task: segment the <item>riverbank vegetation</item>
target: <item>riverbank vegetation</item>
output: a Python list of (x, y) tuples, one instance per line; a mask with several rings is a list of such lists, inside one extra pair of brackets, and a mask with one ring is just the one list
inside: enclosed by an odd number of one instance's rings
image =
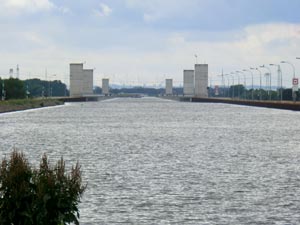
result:
[(52, 99), (40, 98), (38, 99), (18, 99), (12, 100), (0, 101), (0, 113), (16, 111), (29, 109), (38, 108), (44, 107), (53, 106), (64, 104), (63, 101), (60, 101), (56, 99)]
[[(262, 89), (257, 88), (251, 89), (246, 89), (244, 85), (233, 85), (229, 87), (218, 87), (217, 90), (214, 88), (209, 87), (208, 89), (209, 97), (216, 97), (235, 98), (249, 100), (271, 100), (276, 101), (280, 100), (289, 101), (293, 100), (292, 95), (292, 89), (286, 88), (281, 88), (276, 90)], [(299, 91), (296, 92), (296, 100), (299, 100), (300, 96), (300, 95)]]
[(61, 225), (73, 223), (78, 224), (79, 212), (78, 206), (81, 197), (86, 187), (82, 183), (81, 169), (78, 163), (71, 170), (68, 174), (65, 169), (65, 163), (63, 159), (59, 160), (55, 166), (51, 166), (46, 155), (43, 156), (38, 169), (31, 167), (28, 161), (23, 154), (14, 150), (9, 159), (2, 160), (0, 171), (0, 224), (15, 224), (40, 225), (44, 224), (55, 225)]
[(15, 78), (3, 79), (2, 80), (0, 76), (0, 99), (4, 97), (5, 100), (14, 99), (34, 98), (39, 97), (47, 97), (68, 96), (69, 94), (66, 85), (59, 80), (49, 81), (42, 80), (38, 79), (34, 79), (22, 80)]

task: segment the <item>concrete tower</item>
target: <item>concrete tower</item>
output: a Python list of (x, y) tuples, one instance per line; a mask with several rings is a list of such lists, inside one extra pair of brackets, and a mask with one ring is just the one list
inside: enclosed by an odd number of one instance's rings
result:
[(83, 84), (82, 86), (83, 80), (83, 63), (72, 63), (74, 64), (70, 64), (70, 96), (73, 97), (78, 97), (82, 96), (83, 92)]
[(110, 95), (109, 94), (109, 79), (104, 78), (103, 80), (102, 78), (102, 94), (106, 96)]
[(83, 70), (83, 95), (92, 95), (93, 93), (93, 69), (85, 69), (87, 70)]
[(207, 89), (208, 85), (208, 64), (195, 64), (195, 73), (194, 77), (195, 91), (195, 96), (198, 97), (208, 97), (208, 93)]
[(166, 85), (165, 94), (168, 95), (173, 95), (173, 80), (171, 79), (166, 79)]
[(184, 70), (183, 73), (183, 79), (184, 83), (183, 90), (183, 94), (186, 96), (194, 96), (194, 70)]
[(73, 97), (81, 97), (85, 95), (89, 95), (93, 94), (93, 71), (92, 69), (84, 70), (83, 67), (83, 63), (73, 63), (71, 64), (70, 65), (70, 96)]

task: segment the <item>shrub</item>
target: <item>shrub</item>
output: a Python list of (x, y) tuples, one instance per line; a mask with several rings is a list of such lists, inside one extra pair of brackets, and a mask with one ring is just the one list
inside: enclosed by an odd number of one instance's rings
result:
[(9, 160), (3, 159), (0, 170), (0, 224), (29, 225), (35, 224), (36, 225), (42, 224), (57, 225), (72, 223), (78, 224), (79, 212), (78, 206), (81, 197), (86, 187), (82, 183), (80, 167), (78, 163), (71, 170), (70, 174), (66, 174), (64, 161), (62, 157), (53, 168), (44, 154), (40, 164), (39, 169), (31, 168), (23, 153), (18, 153), (15, 149)]

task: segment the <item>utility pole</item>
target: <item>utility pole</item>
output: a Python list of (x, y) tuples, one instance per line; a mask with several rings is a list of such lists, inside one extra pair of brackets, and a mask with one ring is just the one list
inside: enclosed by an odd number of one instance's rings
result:
[(16, 78), (19, 79), (19, 73), (20, 73), (19, 69), (19, 65), (17, 65), (16, 70)]
[(4, 80), (2, 80), (2, 98), (1, 98), (3, 102), (5, 99), (5, 87)]
[[(296, 78), (295, 75), (295, 66), (291, 63), (287, 61), (282, 61), (279, 63), (284, 63), (288, 64), (292, 67), (293, 71), (293, 82), (295, 78)], [(296, 96), (297, 98), (296, 92), (293, 88), (292, 86), (292, 96), (294, 103), (296, 100)], [(296, 59), (298, 59), (297, 57)]]

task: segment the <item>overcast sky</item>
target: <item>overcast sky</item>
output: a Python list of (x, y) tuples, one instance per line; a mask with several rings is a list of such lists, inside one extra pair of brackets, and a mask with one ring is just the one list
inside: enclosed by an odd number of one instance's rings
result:
[[(287, 60), (296, 66), (296, 73), (300, 76), (300, 60), (295, 59), (300, 56), (300, 0), (137, 0), (0, 0), (0, 52), (1, 56), (0, 67), (0, 74), (8, 77), (9, 68), (15, 68), (19, 63), (21, 80), (36, 77), (44, 79), (47, 67), (48, 78), (55, 79), (67, 80), (69, 73), (69, 62), (85, 62), (85, 68), (96, 68), (94, 76), (96, 84), (101, 84), (100, 80), (105, 77), (110, 78), (112, 83), (129, 84), (155, 84), (164, 83), (164, 78), (173, 78), (176, 86), (183, 82), (183, 69), (191, 69), (196, 61), (195, 54), (199, 63), (209, 63), (209, 75), (215, 83), (219, 82), (217, 75), (221, 73), (223, 68), (224, 73), (256, 67), (263, 64), (278, 63), (282, 60)], [(292, 67), (287, 64), (282, 64), (285, 83), (291, 83), (292, 73)], [(271, 66), (273, 78), (272, 82), (276, 83), (276, 68)], [(246, 73), (248, 82), (250, 82), (250, 74)], [(256, 78), (258, 72), (253, 72)], [(262, 73), (267, 72), (262, 68)]]

